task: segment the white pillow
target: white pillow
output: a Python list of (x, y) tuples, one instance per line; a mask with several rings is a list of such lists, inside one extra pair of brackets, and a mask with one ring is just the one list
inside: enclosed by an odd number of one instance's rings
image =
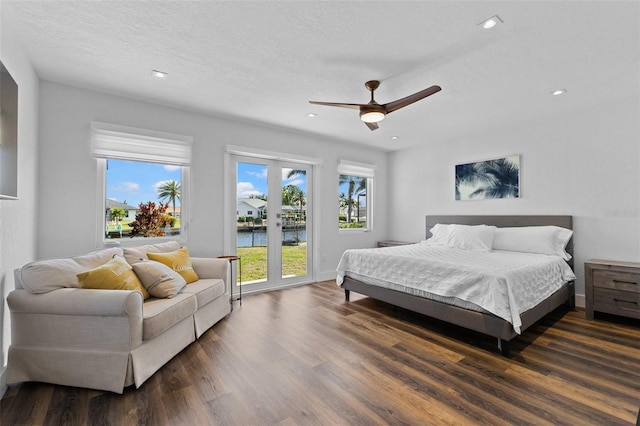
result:
[(571, 256), (565, 250), (566, 247), (573, 234), (573, 231), (565, 228), (554, 226), (531, 226), (528, 227), (498, 228), (495, 233), (493, 243), (493, 249), (498, 250), (533, 253), (559, 256), (566, 260), (570, 260)]
[(124, 256), (128, 263), (131, 265), (141, 261), (148, 260), (147, 253), (159, 253), (172, 252), (180, 249), (180, 244), (176, 241), (170, 241), (162, 243), (150, 244), (132, 247), (127, 247), (123, 249)]
[(446, 245), (452, 248), (456, 248), (466, 250), (472, 250), (488, 252), (492, 250), (493, 244), (494, 234), (497, 228), (494, 226), (480, 225), (474, 226), (454, 224), (448, 227), (449, 231), (447, 237)]
[(186, 285), (185, 279), (178, 273), (169, 267), (159, 262), (148, 260), (132, 264), (133, 270), (151, 296), (158, 298), (172, 298), (182, 290)]
[(439, 224), (435, 224), (430, 230), (432, 237), (423, 242), (430, 245), (445, 245), (447, 241), (449, 232), (449, 225)]
[(107, 248), (79, 256), (41, 260), (32, 262), (22, 267), (19, 273), (22, 287), (33, 293), (46, 293), (61, 288), (78, 288), (79, 286), (76, 274), (96, 268), (108, 262), (116, 255), (122, 255), (122, 249), (118, 248)]

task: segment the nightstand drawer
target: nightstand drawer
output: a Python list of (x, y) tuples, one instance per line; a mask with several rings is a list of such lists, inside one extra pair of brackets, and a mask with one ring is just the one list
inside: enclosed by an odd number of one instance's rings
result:
[(620, 291), (603, 288), (594, 288), (594, 296), (593, 309), (597, 311), (627, 316), (629, 317), (640, 318), (640, 293), (636, 292), (630, 292)]
[(640, 274), (627, 272), (607, 270), (595, 270), (593, 273), (593, 287), (599, 287), (638, 293), (640, 292)]

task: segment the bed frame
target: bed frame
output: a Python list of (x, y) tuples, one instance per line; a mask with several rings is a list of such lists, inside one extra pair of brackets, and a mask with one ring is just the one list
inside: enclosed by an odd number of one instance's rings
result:
[[(492, 314), (473, 311), (393, 290), (367, 284), (346, 276), (341, 286), (345, 291), (345, 297), (348, 302), (351, 291), (434, 318), (488, 335), (497, 338), (499, 351), (506, 357), (509, 353), (509, 342), (518, 335), (509, 322)], [(457, 216), (426, 216), (426, 235), (428, 239), (431, 235), (429, 231), (436, 223), (447, 224), (454, 224), (477, 225), (483, 224), (503, 227), (554, 225), (572, 229), (572, 216)], [(568, 304), (572, 309), (575, 305), (575, 283), (572, 281), (536, 306), (521, 315), (522, 322), (521, 331), (526, 329), (561, 305)], [(571, 240), (565, 250), (573, 256), (573, 245)], [(573, 260), (568, 262), (573, 269)]]

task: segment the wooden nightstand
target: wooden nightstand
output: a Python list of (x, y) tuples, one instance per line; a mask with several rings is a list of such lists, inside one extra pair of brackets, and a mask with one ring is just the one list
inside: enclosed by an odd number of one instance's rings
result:
[(586, 316), (589, 320), (594, 318), (594, 311), (602, 312), (640, 319), (640, 263), (592, 259), (585, 263), (585, 285), (586, 307)]
[(380, 241), (377, 243), (377, 247), (389, 247), (405, 245), (414, 244), (410, 242), (399, 241), (387, 240), (384, 241)]

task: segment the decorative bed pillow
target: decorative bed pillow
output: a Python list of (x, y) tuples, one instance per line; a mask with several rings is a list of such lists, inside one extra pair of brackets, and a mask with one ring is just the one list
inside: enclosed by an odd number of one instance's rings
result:
[(21, 286), (32, 293), (46, 293), (61, 288), (77, 288), (79, 285), (76, 275), (81, 272), (97, 267), (106, 263), (116, 255), (121, 255), (123, 251), (119, 248), (110, 248), (92, 252), (81, 256), (40, 260), (32, 262), (22, 267), (19, 272)]
[(495, 226), (479, 225), (475, 226), (465, 225), (453, 224), (448, 226), (448, 231), (446, 245), (452, 248), (456, 248), (466, 250), (472, 250), (488, 252), (492, 250), (494, 235), (497, 228)]
[(149, 298), (149, 294), (140, 281), (134, 272), (132, 268), (123, 257), (115, 256), (103, 265), (88, 271), (77, 274), (78, 283), (81, 288), (89, 289), (132, 290), (140, 292), (145, 300)]
[(556, 226), (531, 226), (527, 227), (498, 228), (494, 234), (493, 249), (498, 250), (533, 253), (559, 256), (566, 260), (571, 260), (571, 255), (566, 252), (565, 249), (573, 234), (572, 230)]
[(432, 237), (424, 242), (430, 245), (446, 245), (448, 239), (449, 231), (449, 225), (441, 224), (435, 224), (430, 230)]
[(199, 278), (193, 268), (191, 260), (188, 251), (187, 247), (183, 247), (176, 251), (167, 253), (147, 253), (147, 257), (151, 260), (154, 260), (162, 263), (168, 266), (181, 275), (185, 280), (187, 284), (197, 281)]
[(151, 296), (158, 298), (172, 298), (177, 294), (185, 287), (186, 283), (185, 279), (175, 271), (163, 263), (148, 260), (131, 265), (134, 271)]
[(148, 259), (147, 253), (163, 253), (176, 251), (180, 248), (180, 244), (176, 241), (170, 241), (156, 244), (150, 244), (133, 247), (127, 247), (123, 249), (124, 257), (130, 265), (132, 265), (138, 262)]

